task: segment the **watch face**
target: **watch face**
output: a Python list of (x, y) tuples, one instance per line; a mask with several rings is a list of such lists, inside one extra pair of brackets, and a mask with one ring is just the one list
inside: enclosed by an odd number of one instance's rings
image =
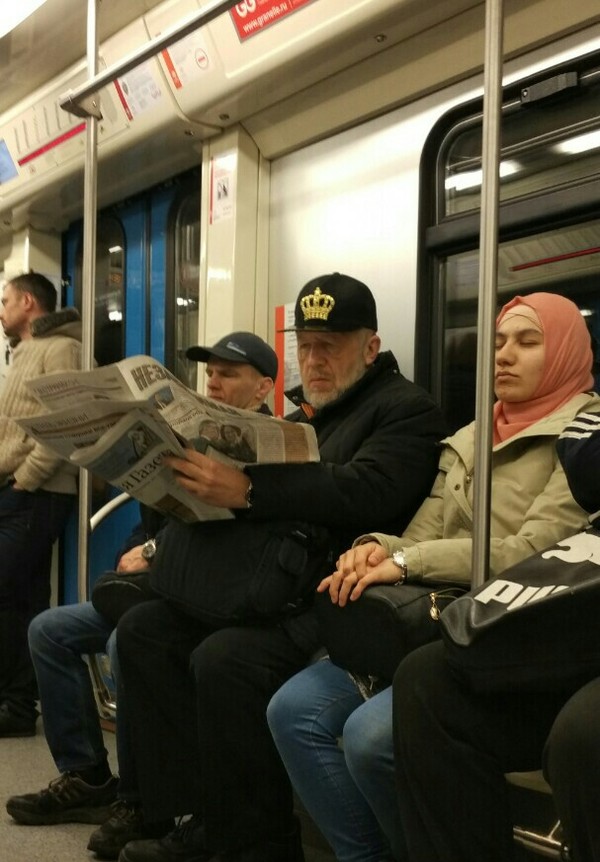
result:
[(154, 539), (149, 540), (143, 545), (141, 553), (142, 557), (147, 560), (151, 560), (154, 556), (156, 552), (156, 543)]

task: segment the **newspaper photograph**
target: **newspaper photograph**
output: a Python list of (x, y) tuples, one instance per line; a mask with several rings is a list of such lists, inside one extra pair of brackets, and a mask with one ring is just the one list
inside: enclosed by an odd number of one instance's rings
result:
[(206, 505), (178, 486), (171, 470), (161, 464), (165, 455), (183, 456), (186, 446), (241, 469), (249, 463), (301, 463), (320, 460), (317, 442), (313, 427), (303, 423), (289, 422), (252, 411), (238, 409), (207, 398), (186, 387), (157, 361), (147, 356), (135, 356), (96, 370), (51, 374), (27, 383), (47, 412), (16, 421), (28, 434), (66, 459), (88, 470), (149, 506), (186, 521), (233, 518), (231, 511)]
[(71, 456), (71, 461), (105, 479), (111, 484), (149, 506), (169, 516), (174, 516), (186, 522), (234, 518), (231, 510), (210, 506), (182, 489), (176, 482), (173, 471), (164, 465), (163, 458), (168, 455), (185, 456), (184, 448), (167, 424), (136, 408), (123, 417), (93, 445), (79, 450)]

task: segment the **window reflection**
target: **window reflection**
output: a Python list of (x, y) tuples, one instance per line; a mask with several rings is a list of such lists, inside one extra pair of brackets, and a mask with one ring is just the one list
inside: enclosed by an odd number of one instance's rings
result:
[(199, 322), (199, 279), (200, 257), (200, 197), (199, 190), (193, 190), (179, 205), (175, 221), (175, 255), (173, 299), (174, 340), (175, 375), (190, 388), (196, 389), (198, 380), (198, 364), (185, 358), (185, 351), (189, 346), (197, 343)]
[[(94, 355), (98, 365), (106, 365), (124, 358), (124, 302), (125, 290), (124, 275), (125, 241), (123, 229), (119, 221), (113, 217), (99, 216), (97, 226), (94, 343)], [(75, 299), (77, 307), (82, 310), (82, 289), (83, 241), (81, 240), (77, 251), (75, 289), (76, 295)]]
[[(600, 172), (600, 119), (597, 109), (600, 87), (597, 83), (592, 83), (551, 104), (544, 102), (523, 107), (520, 102), (509, 103), (503, 108), (499, 196), (501, 201), (511, 200), (550, 188), (557, 188), (579, 182)], [(475, 115), (455, 126), (444, 144), (442, 155), (444, 166), (442, 217), (478, 209), (480, 205), (482, 136), (481, 115)]]
[[(570, 226), (499, 244), (498, 265), (498, 307), (502, 306), (513, 297), (539, 291), (561, 293), (576, 302), (585, 318), (593, 340), (597, 361), (600, 335), (600, 220)], [(477, 250), (449, 256), (444, 267), (446, 302), (446, 323), (444, 337), (444, 364), (446, 379), (442, 398), (448, 419), (454, 430), (474, 418), (477, 339), (477, 301), (479, 270), (479, 255)], [(597, 370), (596, 389), (600, 383)]]

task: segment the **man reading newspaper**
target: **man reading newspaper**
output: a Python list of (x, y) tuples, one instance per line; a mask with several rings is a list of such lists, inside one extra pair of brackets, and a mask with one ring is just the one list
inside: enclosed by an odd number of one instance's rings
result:
[[(118, 627), (118, 646), (131, 720), (136, 771), (145, 817), (151, 821), (192, 814), (165, 838), (129, 842), (120, 853), (119, 862), (203, 862), (217, 856), (237, 862), (297, 862), (303, 859), (299, 830), (293, 815), (291, 787), (270, 736), (264, 712), (275, 689), (307, 663), (319, 645), (313, 607), (260, 624), (250, 622), (214, 629), (170, 601), (161, 599), (138, 605), (122, 617)], [(302, 386), (290, 396), (299, 409), (290, 419), (314, 427), (320, 448), (320, 462), (253, 464), (240, 471), (194, 451), (166, 460), (181, 487), (204, 502), (236, 513), (234, 520), (218, 522), (219, 541), (211, 547), (213, 523), (185, 524), (171, 520), (153, 566), (159, 582), (177, 571), (183, 582), (192, 583), (207, 566), (217, 571), (222, 558), (243, 567), (252, 549), (239, 539), (252, 524), (258, 532), (294, 519), (328, 532), (330, 563), (324, 562), (320, 576), (332, 570), (337, 556), (357, 534), (405, 526), (432, 485), (437, 463), (436, 443), (445, 432), (441, 414), (429, 395), (401, 375), (392, 353), (380, 351), (375, 300), (368, 287), (350, 276), (334, 273), (313, 279), (301, 290), (294, 308)]]
[[(210, 503), (178, 482), (165, 456), (185, 456), (184, 449), (191, 446), (214, 459), (239, 467), (252, 462), (306, 462), (320, 458), (313, 427), (277, 419), (253, 408), (255, 402), (262, 403), (273, 382), (274, 363), (259, 356), (260, 366), (251, 366), (247, 360), (259, 340), (275, 356), (271, 348), (251, 333), (239, 332), (226, 337), (212, 348), (192, 347), (187, 354), (193, 358), (208, 357), (207, 350), (218, 350), (211, 358), (207, 398), (184, 386), (159, 362), (148, 356), (130, 357), (112, 365), (72, 374), (50, 375), (29, 381), (28, 386), (48, 412), (17, 421), (27, 433), (69, 461), (85, 468), (154, 509), (185, 521), (233, 519), (232, 509)], [(240, 374), (244, 366), (260, 380)], [(251, 400), (244, 392), (249, 383), (253, 386)], [(222, 396), (226, 392), (233, 402)]]
[[(60, 775), (41, 791), (10, 797), (6, 810), (18, 822), (33, 825), (48, 825), (73, 822), (102, 824), (90, 837), (88, 848), (104, 859), (116, 859), (123, 844), (128, 840), (150, 834), (165, 834), (170, 825), (154, 824), (150, 833), (146, 832), (131, 764), (126, 701), (118, 681), (118, 665), (113, 624), (88, 601), (49, 609), (35, 618), (29, 628), (29, 645), (38, 683), (46, 740)], [(205, 363), (209, 394), (215, 403), (270, 416), (265, 400), (272, 389), (278, 368), (276, 353), (261, 338), (249, 332), (235, 332), (222, 338), (212, 347), (192, 347), (186, 352), (190, 359)], [(85, 654), (105, 652), (110, 656), (112, 674), (119, 693), (116, 727), (119, 780), (112, 777)], [(125, 574), (147, 570), (155, 553), (164, 519), (158, 512), (142, 505), (142, 522), (133, 531), (118, 554), (116, 571)]]

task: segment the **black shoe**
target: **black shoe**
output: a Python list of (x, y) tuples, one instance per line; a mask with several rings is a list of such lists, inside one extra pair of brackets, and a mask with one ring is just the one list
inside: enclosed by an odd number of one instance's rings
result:
[(304, 862), (304, 856), (299, 825), (297, 825), (286, 835), (242, 848), (236, 851), (219, 855), (214, 858), (213, 862)]
[(8, 703), (3, 703), (0, 706), (0, 738), (7, 738), (30, 737), (35, 735), (37, 715), (29, 716), (21, 716), (12, 711)]
[(88, 842), (87, 849), (93, 852), (101, 859), (112, 860), (118, 859), (119, 853), (127, 843), (145, 838), (158, 838), (164, 836), (173, 829), (173, 820), (160, 823), (146, 824), (144, 820), (140, 803), (118, 799), (112, 804), (109, 819), (93, 832)]
[(40, 792), (10, 797), (6, 804), (6, 810), (17, 822), (28, 825), (49, 825), (72, 822), (102, 824), (110, 815), (110, 805), (115, 801), (118, 779), (112, 776), (104, 785), (94, 786), (87, 784), (74, 774), (66, 772), (50, 782), (49, 786)]
[(204, 827), (199, 817), (193, 817), (180, 824), (166, 836), (160, 839), (143, 840), (130, 842), (123, 849), (118, 858), (118, 862), (208, 862), (215, 854), (211, 851), (206, 850), (204, 838)]

